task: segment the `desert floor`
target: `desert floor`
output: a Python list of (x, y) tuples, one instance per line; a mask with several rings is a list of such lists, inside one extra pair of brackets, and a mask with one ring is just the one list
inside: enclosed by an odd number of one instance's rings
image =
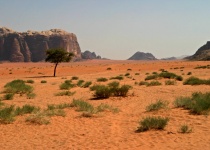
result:
[[(117, 108), (121, 111), (117, 113), (106, 111), (88, 118), (81, 116), (82, 112), (75, 111), (75, 108), (68, 108), (64, 109), (66, 113), (65, 117), (56, 116), (51, 118), (50, 124), (46, 125), (35, 125), (24, 121), (28, 115), (18, 116), (14, 122), (10, 124), (0, 124), (0, 149), (5, 150), (18, 149), (35, 149), (84, 150), (88, 149), (93, 150), (113, 150), (117, 149), (122, 150), (126, 149), (131, 150), (159, 149), (196, 150), (210, 150), (210, 117), (203, 115), (191, 115), (188, 110), (173, 107), (173, 101), (180, 96), (190, 96), (194, 92), (210, 92), (210, 86), (206, 85), (191, 86), (189, 85), (183, 85), (183, 81), (177, 81), (176, 85), (165, 86), (165, 79), (158, 80), (163, 84), (160, 86), (153, 86), (149, 87), (136, 85), (135, 82), (145, 81), (146, 73), (158, 72), (162, 69), (181, 75), (185, 79), (191, 76), (198, 77), (204, 79), (210, 79), (210, 69), (193, 69), (197, 66), (202, 65), (210, 65), (210, 62), (194, 61), (196, 62), (184, 61), (122, 61), (100, 60), (89, 60), (91, 61), (64, 63), (59, 64), (56, 77), (52, 77), (54, 65), (49, 63), (0, 63), (0, 91), (2, 92), (5, 84), (15, 79), (30, 80), (34, 80), (33, 86), (36, 97), (33, 99), (28, 99), (24, 96), (16, 94), (13, 100), (3, 100), (4, 104), (19, 106), (26, 104), (30, 104), (45, 109), (48, 104), (52, 104), (71, 103), (73, 99), (81, 99), (97, 106), (103, 103)], [(69, 90), (77, 92), (72, 96), (55, 96), (54, 94), (61, 91), (59, 85), (74, 75), (85, 81), (91, 81), (95, 84), (106, 84), (114, 80), (110, 80), (104, 83), (99, 83), (95, 80), (100, 77), (104, 77), (108, 78), (126, 73), (130, 73), (130, 79), (124, 76), (124, 80), (120, 81), (121, 85), (128, 84), (133, 87), (129, 92), (128, 97), (112, 97), (102, 100), (92, 100), (93, 96), (93, 92), (86, 88), (75, 87)], [(170, 118), (168, 124), (164, 130), (154, 130), (138, 133), (135, 132), (139, 125), (139, 121), (146, 116), (161, 116)], [(158, 100), (165, 100), (169, 102), (169, 108), (153, 112), (146, 112), (145, 107)], [(192, 129), (192, 133), (184, 134), (177, 132), (182, 124), (188, 124)], [(47, 80), (46, 84), (40, 83), (41, 80)], [(192, 75), (187, 75), (188, 72), (192, 72)], [(106, 69), (111, 67), (111, 71)], [(3, 97), (3, 92), (0, 96)], [(137, 73), (141, 75), (134, 75)]]

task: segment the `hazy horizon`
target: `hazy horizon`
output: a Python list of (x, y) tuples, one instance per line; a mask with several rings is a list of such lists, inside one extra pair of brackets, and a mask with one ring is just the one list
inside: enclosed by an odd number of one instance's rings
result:
[(193, 0), (184, 0), (186, 1), (177, 0), (172, 2), (167, 0), (152, 0), (148, 1), (144, 0), (105, 0), (49, 0), (38, 0), (34, 1), (30, 0), (2, 0), (0, 3), (0, 26), (7, 27), (19, 32), (23, 32), (29, 30), (40, 31), (53, 29), (55, 28), (64, 30), (76, 34), (80, 45), (81, 51), (89, 50), (103, 57), (111, 59), (122, 60), (127, 59), (138, 51), (152, 53), (157, 59), (168, 57), (187, 55), (191, 55), (195, 53), (198, 48), (206, 43), (210, 38), (210, 20), (207, 18), (210, 13), (209, 4), (210, 6), (210, 1), (206, 0), (201, 1)]

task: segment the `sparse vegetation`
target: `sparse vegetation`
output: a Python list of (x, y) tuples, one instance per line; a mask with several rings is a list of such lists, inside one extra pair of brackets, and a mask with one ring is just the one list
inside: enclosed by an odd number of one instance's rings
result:
[(91, 81), (88, 81), (84, 83), (83, 88), (85, 88), (89, 87), (92, 83)]
[(145, 79), (145, 81), (148, 80), (153, 80), (159, 78), (160, 78), (175, 79), (179, 81), (182, 81), (183, 79), (183, 77), (181, 76), (179, 76), (173, 73), (169, 72), (162, 72), (159, 74), (148, 75)]
[(196, 92), (194, 93), (193, 93), (191, 97), (181, 97), (177, 98), (174, 102), (174, 106), (177, 107), (182, 107), (185, 109), (191, 110), (189, 111), (193, 114), (203, 115), (201, 114), (207, 115), (209, 113), (210, 109), (210, 92), (204, 93)]
[(187, 133), (191, 133), (192, 131), (192, 127), (191, 129), (188, 125), (184, 124), (186, 125), (182, 125), (178, 131), (179, 133), (183, 133), (183, 134)]
[(123, 76), (118, 76), (114, 77), (111, 77), (110, 80), (116, 79), (119, 80), (123, 80), (124, 79)]
[(3, 108), (0, 109), (0, 123), (3, 124), (7, 124), (11, 123), (15, 120), (14, 115), (13, 111), (14, 113), (14, 105), (10, 105), (12, 106), (7, 106)]
[(131, 73), (127, 73), (123, 76), (129, 76), (130, 74)]
[(139, 83), (140, 87), (142, 85), (147, 85), (148, 83), (149, 82), (142, 81), (140, 82)]
[(30, 99), (34, 99), (36, 96), (36, 94), (34, 93), (27, 93), (27, 98)]
[(135, 75), (140, 75), (140, 73), (135, 73)]
[(22, 106), (22, 109), (21, 107), (17, 107), (14, 112), (15, 115), (21, 115), (28, 114), (39, 111), (40, 109), (41, 108), (37, 107), (31, 105), (25, 104), (27, 105)]
[(34, 80), (27, 80), (26, 83), (30, 83), (33, 84), (34, 82)]
[(59, 92), (54, 95), (56, 96), (71, 96), (75, 94), (75, 92), (65, 91), (61, 91), (63, 92)]
[(86, 81), (82, 80), (80, 80), (77, 82), (77, 86), (82, 87), (82, 84)]
[(79, 78), (80, 77), (74, 76), (70, 79), (73, 80), (78, 80)]
[(148, 86), (156, 86), (163, 85), (158, 81), (152, 81), (150, 82), (149, 82), (145, 85)]
[(165, 83), (165, 85), (175, 85), (176, 83), (176, 81), (174, 80), (166, 80)]
[(104, 82), (108, 81), (108, 79), (103, 77), (99, 78), (98, 77), (97, 82)]
[(112, 93), (111, 89), (107, 86), (103, 85), (101, 85), (97, 86), (97, 88), (95, 90), (95, 92), (94, 97), (98, 99), (105, 99), (110, 97)]
[(41, 80), (41, 83), (47, 83), (47, 81), (45, 80)]
[(33, 124), (41, 125), (45, 124), (46, 125), (50, 123), (50, 118), (46, 116), (46, 114), (39, 112), (36, 113), (31, 115), (27, 117), (25, 121)]
[(145, 118), (141, 121), (140, 121), (139, 125), (140, 123), (140, 127), (138, 127), (137, 132), (142, 132), (147, 131), (152, 129), (157, 130), (163, 130), (167, 124), (169, 120), (169, 118), (155, 117), (147, 117)]
[(150, 80), (152, 80), (158, 78), (158, 75), (156, 74), (154, 75), (148, 75), (145, 79), (145, 81)]
[(206, 80), (204, 79), (200, 79), (196, 77), (192, 77), (194, 76), (190, 77), (183, 82), (184, 85), (202, 85), (202, 84), (206, 85), (210, 85), (210, 79)]
[(207, 66), (198, 66), (193, 69), (210, 69), (210, 65), (205, 65)]
[(8, 93), (4, 95), (3, 99), (6, 100), (13, 100), (14, 96), (14, 93)]
[(60, 85), (60, 89), (63, 90), (69, 90), (69, 89), (74, 87), (75, 85), (71, 83), (71, 80), (65, 80), (65, 82)]
[(112, 70), (112, 68), (108, 67), (107, 70)]
[(187, 75), (192, 75), (192, 72), (188, 72)]
[(159, 100), (156, 102), (151, 104), (146, 107), (146, 111), (150, 112), (151, 111), (157, 111), (158, 110), (167, 108), (167, 107), (169, 103), (167, 101)]

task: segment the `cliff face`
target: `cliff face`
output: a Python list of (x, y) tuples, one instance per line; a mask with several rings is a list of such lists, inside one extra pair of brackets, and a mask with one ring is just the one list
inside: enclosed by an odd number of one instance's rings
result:
[(207, 43), (199, 48), (194, 55), (187, 57), (186, 58), (186, 59), (193, 60), (210, 60), (210, 41), (207, 41)]
[(28, 62), (32, 61), (35, 62), (42, 61), (46, 58), (45, 50), (52, 48), (63, 48), (68, 52), (72, 52), (75, 54), (75, 58), (80, 59), (81, 57), (81, 52), (77, 38), (75, 34), (66, 32), (66, 31), (61, 30), (57, 29), (52, 29), (48, 31), (37, 32), (33, 31), (22, 32), (16, 32), (10, 29), (6, 28), (2, 27), (4, 28), (0, 28), (0, 61), (22, 62)]
[(94, 53), (96, 52), (91, 52), (87, 50), (81, 54), (82, 59), (101, 59), (101, 56), (98, 56)]
[(127, 60), (157, 60), (151, 53), (137, 52), (132, 56)]

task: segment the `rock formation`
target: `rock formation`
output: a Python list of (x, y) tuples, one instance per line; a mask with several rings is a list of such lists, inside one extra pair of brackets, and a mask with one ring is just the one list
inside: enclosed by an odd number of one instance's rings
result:
[(207, 43), (198, 49), (194, 55), (187, 57), (186, 58), (186, 59), (193, 60), (210, 60), (210, 41), (207, 41)]
[(132, 56), (127, 60), (157, 60), (151, 53), (137, 52)]
[(162, 58), (161, 60), (176, 60), (178, 58), (174, 57), (170, 57), (166, 58)]
[(82, 59), (101, 59), (101, 56), (98, 56), (94, 53), (96, 52), (91, 52), (87, 50), (81, 54)]
[(75, 55), (76, 60), (81, 58), (81, 52), (80, 47), (75, 34), (71, 33), (58, 29), (52, 29), (48, 31), (43, 31), (39, 32), (33, 31), (21, 32), (17, 32), (7, 28), (3, 27), (1, 28), (0, 29), (0, 61), (22, 62), (31, 62), (29, 61), (35, 62), (42, 61), (46, 58), (45, 50), (52, 48), (63, 48), (68, 52), (73, 52)]

